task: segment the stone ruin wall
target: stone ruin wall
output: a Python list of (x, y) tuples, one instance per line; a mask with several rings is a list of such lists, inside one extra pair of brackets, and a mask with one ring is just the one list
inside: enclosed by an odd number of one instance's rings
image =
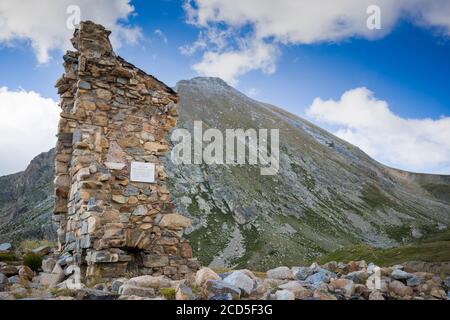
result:
[[(163, 274), (175, 279), (179, 279), (198, 269), (198, 262), (192, 258), (192, 249), (187, 240), (183, 238), (183, 229), (191, 224), (190, 220), (173, 212), (174, 207), (171, 203), (165, 181), (166, 175), (160, 158), (168, 151), (167, 133), (176, 125), (178, 96), (173, 90), (149, 75), (115, 55), (109, 40), (109, 31), (91, 22), (82, 22), (75, 32), (72, 43), (76, 51), (68, 51), (64, 58), (65, 73), (56, 85), (61, 98), (60, 103), (62, 110), (58, 132), (56, 163), (54, 221), (59, 225), (58, 240), (63, 263), (79, 265), (85, 277), (118, 277), (129, 272), (158, 275)], [(155, 163), (155, 183), (134, 182), (130, 180), (131, 162)]]

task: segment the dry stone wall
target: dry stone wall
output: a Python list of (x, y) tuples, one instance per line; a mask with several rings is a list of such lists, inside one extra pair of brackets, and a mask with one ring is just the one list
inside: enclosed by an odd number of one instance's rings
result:
[(58, 233), (59, 249), (67, 264), (74, 263), (82, 267), (82, 273), (88, 277), (115, 277), (131, 272), (156, 275), (163, 274), (175, 279), (182, 278), (198, 268), (198, 262), (192, 258), (192, 250), (187, 240), (183, 238), (183, 229), (192, 223), (189, 219), (174, 213), (165, 181), (166, 175), (160, 158), (168, 151), (169, 146), (166, 135), (176, 125), (178, 96), (173, 90), (115, 54), (109, 40), (109, 32), (102, 26), (89, 22), (82, 22), (75, 32), (72, 43), (76, 51), (68, 51), (64, 57), (65, 74), (57, 81), (56, 86), (61, 97), (60, 104), (62, 111), (59, 125), (56, 158), (55, 197), (54, 219), (59, 225)]

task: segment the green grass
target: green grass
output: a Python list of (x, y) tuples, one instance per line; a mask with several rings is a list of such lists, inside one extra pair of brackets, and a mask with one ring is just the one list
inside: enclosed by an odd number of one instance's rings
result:
[(450, 229), (446, 231), (434, 234), (422, 240), (412, 244), (393, 248), (385, 249), (374, 248), (363, 244), (349, 246), (324, 255), (317, 261), (322, 264), (331, 261), (341, 261), (346, 263), (352, 261), (364, 260), (368, 262), (372, 262), (381, 266), (389, 266), (410, 261), (439, 262), (450, 261)]
[(450, 187), (449, 185), (441, 184), (427, 184), (423, 185), (423, 187), (434, 196), (439, 199), (445, 202), (450, 203)]
[(394, 207), (395, 205), (377, 186), (369, 184), (363, 189), (362, 194), (362, 199), (365, 201), (368, 206), (374, 209), (378, 208), (387, 207)]
[(176, 290), (173, 288), (162, 288), (159, 290), (162, 295), (168, 300), (175, 300), (176, 296)]
[(43, 246), (47, 246), (51, 247), (55, 246), (55, 244), (49, 241), (45, 240), (25, 240), (20, 243), (20, 250), (23, 252), (31, 251), (35, 249), (39, 248)]
[(0, 253), (0, 262), (10, 262), (17, 261), (18, 259), (15, 253)]
[(42, 258), (40, 255), (33, 253), (30, 252), (25, 255), (23, 259), (23, 263), (26, 267), (27, 266), (34, 271), (38, 271), (42, 264)]

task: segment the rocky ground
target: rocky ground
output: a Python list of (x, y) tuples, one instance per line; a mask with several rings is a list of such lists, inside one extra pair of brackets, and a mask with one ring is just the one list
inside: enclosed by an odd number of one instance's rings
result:
[(7, 257), (21, 257), (16, 261), (0, 262), (0, 300), (162, 300), (317, 300), (450, 300), (450, 277), (426, 272), (410, 272), (406, 264), (389, 267), (381, 267), (361, 261), (347, 263), (331, 262), (321, 265), (314, 263), (308, 267), (279, 267), (263, 273), (246, 270), (215, 270), (205, 267), (185, 280), (174, 281), (163, 275), (147, 275), (135, 277), (131, 273), (128, 277), (104, 281), (93, 279), (75, 289), (71, 286), (76, 276), (71, 274), (70, 261), (64, 256), (59, 257), (53, 253), (53, 249), (44, 245), (31, 251), (33, 257), (39, 256), (40, 267), (34, 265), (35, 271), (23, 264), (29, 264), (29, 253), (15, 252), (10, 244), (0, 244), (0, 253), (3, 260)]

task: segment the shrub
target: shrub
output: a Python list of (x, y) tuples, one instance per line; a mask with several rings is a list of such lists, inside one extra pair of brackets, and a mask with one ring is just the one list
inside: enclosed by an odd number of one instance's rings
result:
[(175, 300), (176, 296), (176, 290), (173, 288), (162, 288), (161, 287), (160, 292), (167, 300)]
[(3, 262), (7, 262), (16, 261), (17, 259), (17, 257), (15, 253), (0, 253), (0, 261)]
[(36, 271), (41, 267), (42, 263), (42, 257), (37, 254), (33, 253), (28, 253), (24, 256), (23, 263), (26, 267), (27, 266), (34, 271)]
[(19, 247), (22, 252), (28, 252), (43, 246), (48, 246), (52, 247), (55, 245), (49, 241), (45, 240), (26, 240), (21, 242)]

